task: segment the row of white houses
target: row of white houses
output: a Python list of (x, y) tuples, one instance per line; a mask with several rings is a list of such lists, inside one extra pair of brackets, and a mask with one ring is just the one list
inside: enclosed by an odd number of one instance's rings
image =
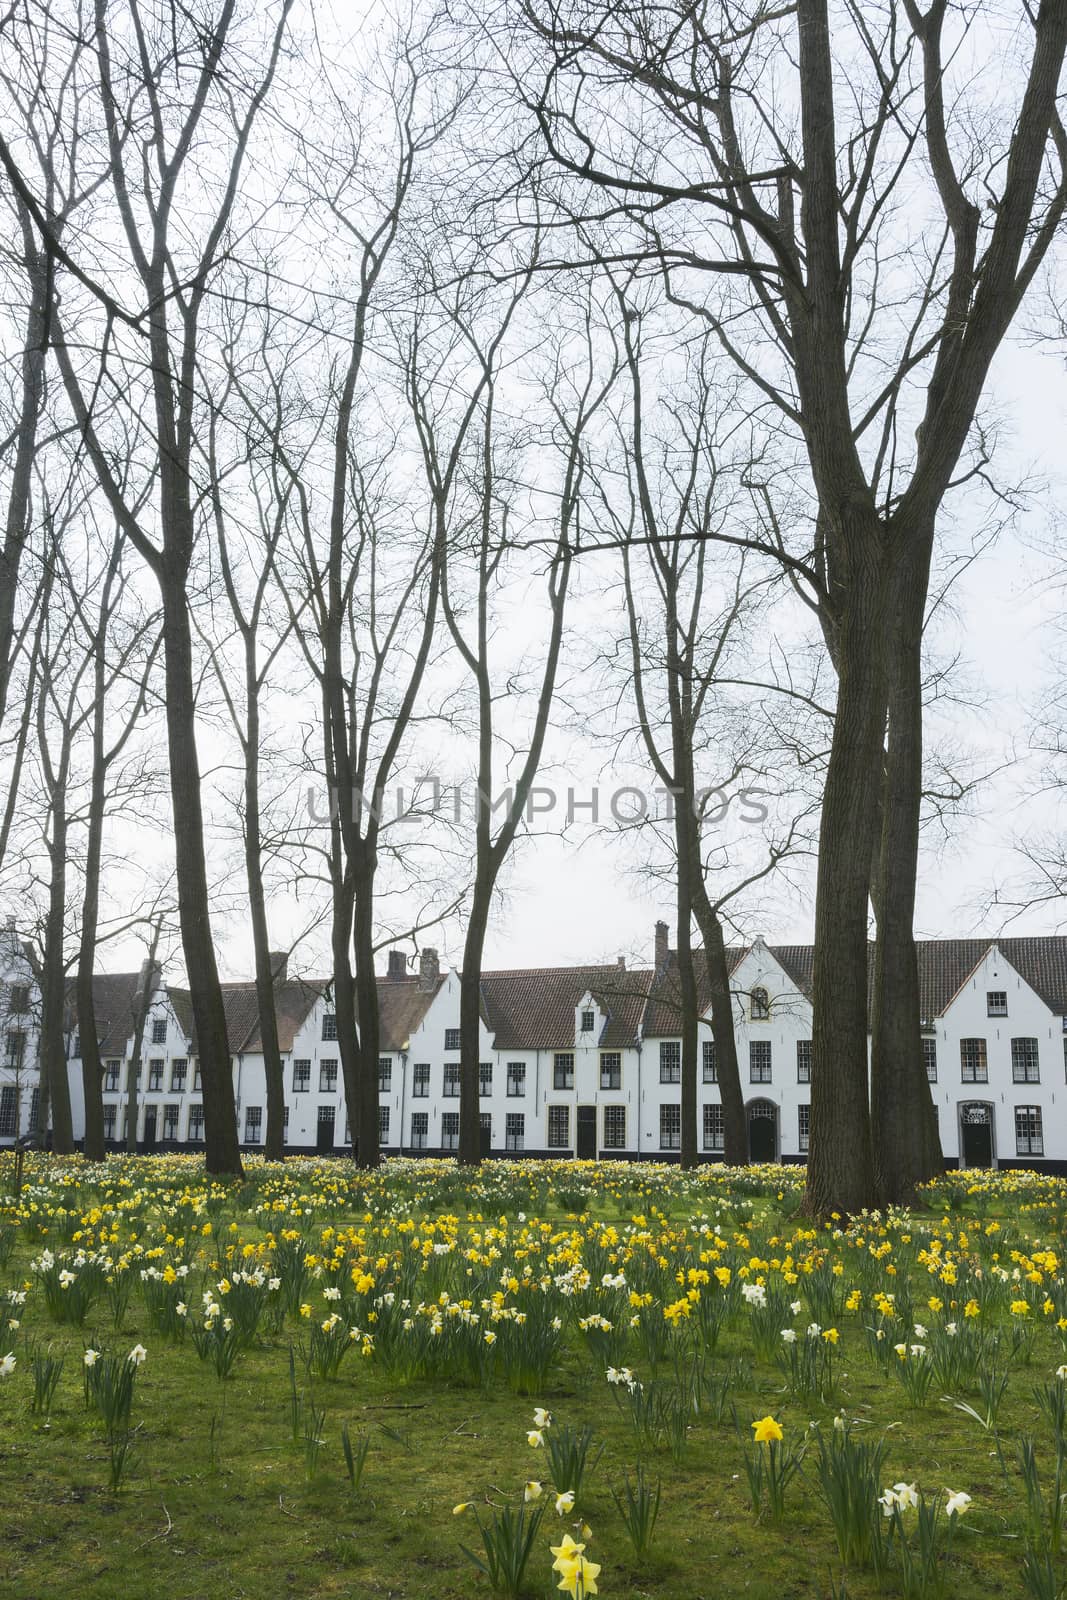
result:
[[(484, 973), (480, 1055), (483, 1147), (487, 1153), (670, 1158), (680, 1146), (680, 1042), (677, 1030), (677, 967), (665, 924), (659, 923), (652, 966), (638, 970), (616, 965), (511, 970)], [(944, 1155), (949, 1166), (1017, 1165), (1067, 1171), (1067, 938), (925, 941), (919, 945), (924, 1044)], [(747, 1103), (752, 1159), (804, 1161), (810, 1124), (811, 1038), (811, 947), (769, 945), (761, 938), (730, 953), (738, 1052)], [(459, 977), (439, 970), (436, 951), (425, 949), (415, 974), (396, 950), (379, 985), (383, 1040), (379, 1071), (381, 1140), (387, 1151), (448, 1153), (458, 1144)], [(197, 1147), (202, 1142), (203, 1112), (189, 996), (160, 978), (153, 982), (139, 1066), (130, 1059), (142, 972), (96, 979), (107, 1139), (124, 1144), (130, 1073), (136, 1075), (137, 1141), (142, 1148)], [(276, 1005), (285, 1074), (287, 1144), (294, 1151), (343, 1151), (350, 1143), (330, 982), (286, 976), (281, 963)], [(9, 1143), (36, 1122), (38, 996), (15, 931), (8, 928), (0, 952), (0, 1144)], [(266, 1092), (253, 983), (224, 984), (240, 1134), (245, 1148), (255, 1150), (265, 1136)], [(698, 953), (697, 976), (702, 999), (698, 1142), (709, 1160), (722, 1154), (722, 1123), (706, 976)], [(73, 1027), (67, 1043), (75, 1136), (84, 1128), (79, 1041)]]

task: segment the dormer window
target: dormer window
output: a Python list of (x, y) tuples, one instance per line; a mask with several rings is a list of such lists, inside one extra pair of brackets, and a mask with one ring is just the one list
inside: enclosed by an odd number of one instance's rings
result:
[(750, 993), (750, 1020), (765, 1020), (769, 1018), (770, 1008), (770, 1003), (767, 989), (760, 987), (756, 987)]
[(581, 1011), (581, 1022), (580, 1031), (584, 1034), (593, 1032), (595, 1027), (595, 1012), (589, 1008)]

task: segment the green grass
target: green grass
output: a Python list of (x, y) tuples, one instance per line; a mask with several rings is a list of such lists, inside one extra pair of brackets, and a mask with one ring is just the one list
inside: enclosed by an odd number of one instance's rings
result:
[[(149, 1323), (138, 1286), (117, 1331), (99, 1300), (82, 1329), (52, 1322), (39, 1289), (30, 1289), (18, 1330), (0, 1336), (0, 1352), (14, 1350), (17, 1369), (0, 1383), (0, 1591), (11, 1600), (70, 1600), (70, 1596), (160, 1596), (170, 1600), (236, 1600), (242, 1596), (346, 1596), (441, 1600), (490, 1594), (487, 1582), (460, 1551), (461, 1542), (479, 1547), (473, 1512), (453, 1516), (454, 1504), (470, 1499), (485, 1520), (494, 1505), (519, 1502), (525, 1479), (549, 1477), (546, 1454), (525, 1442), (535, 1404), (548, 1406), (557, 1426), (589, 1424), (605, 1449), (572, 1518), (560, 1519), (550, 1506), (529, 1568), (529, 1594), (555, 1594), (549, 1544), (583, 1518), (594, 1531), (588, 1554), (601, 1565), (600, 1594), (692, 1600), (739, 1596), (770, 1600), (839, 1595), (842, 1575), (828, 1515), (816, 1493), (812, 1454), (790, 1486), (781, 1523), (753, 1516), (738, 1432), (728, 1411), (720, 1421), (706, 1408), (690, 1416), (686, 1437), (640, 1453), (648, 1477), (662, 1480), (661, 1510), (650, 1557), (635, 1559), (612, 1496), (639, 1460), (631, 1424), (605, 1381), (604, 1365), (570, 1334), (547, 1383), (534, 1394), (516, 1394), (496, 1376), (487, 1390), (455, 1375), (400, 1383), (353, 1349), (334, 1378), (309, 1380), (298, 1359), (299, 1427), (292, 1427), (289, 1354), (309, 1323), (295, 1316), (238, 1356), (231, 1378), (221, 1381), (186, 1341), (169, 1343)], [(993, 1438), (933, 1389), (927, 1407), (911, 1408), (898, 1381), (884, 1379), (867, 1350), (861, 1315), (842, 1318), (835, 1393), (826, 1402), (789, 1400), (777, 1365), (753, 1358), (744, 1312), (730, 1321), (709, 1365), (738, 1374), (728, 1396), (747, 1442), (751, 1420), (772, 1412), (794, 1440), (816, 1419), (827, 1428), (840, 1405), (890, 1442), (884, 1483), (916, 1480), (926, 1491), (966, 1489), (975, 1501), (955, 1540), (943, 1592), (961, 1600), (1025, 1594), (1020, 1574), (1025, 1504), (1014, 1451), (1020, 1433), (1033, 1433), (1046, 1474), (1054, 1463), (1054, 1441), (1030, 1394), (1064, 1358), (1051, 1326), (1040, 1327), (1031, 1365), (1014, 1365), (1000, 1419), (1001, 1465)], [(84, 1405), (82, 1353), (87, 1346), (123, 1354), (139, 1341), (149, 1354), (135, 1381), (131, 1462), (117, 1491), (108, 1489), (110, 1453), (99, 1416)], [(67, 1358), (48, 1418), (34, 1414), (27, 1338)], [(25, 1283), (44, 1228), (71, 1229), (24, 1211), (1, 1281), (3, 1289)], [(350, 1493), (342, 1442), (342, 1427), (370, 1439), (360, 1493)], [(879, 1584), (870, 1570), (844, 1577), (852, 1600), (903, 1592), (895, 1569)], [(311, 1402), (325, 1413), (314, 1478), (309, 1479), (303, 1422)], [(763, 1225), (745, 1230), (749, 1248), (763, 1250), (783, 1221), (772, 1194)], [(233, 1204), (219, 1218), (221, 1232), (238, 1220), (239, 1237), (263, 1238), (251, 1212)], [(332, 1219), (316, 1209), (314, 1229), (365, 1217), (337, 1202)], [(149, 1200), (129, 1220), (148, 1238)], [(684, 1204), (669, 1196), (673, 1228), (684, 1227)], [(1049, 1240), (1040, 1212), (1025, 1229)], [(632, 1350), (626, 1358), (642, 1378), (649, 1374)], [(321, 1284), (308, 1293), (320, 1315)], [(447, 1204), (455, 1209), (456, 1188), (449, 1178)], [(1011, 1220), (1010, 1193), (999, 1212)], [(605, 1202), (601, 1215), (625, 1214)]]

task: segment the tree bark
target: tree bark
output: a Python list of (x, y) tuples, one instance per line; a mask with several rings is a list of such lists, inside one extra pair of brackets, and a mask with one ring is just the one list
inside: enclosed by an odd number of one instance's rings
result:
[(694, 910), (706, 957), (718, 1084), (723, 1113), (724, 1143), (724, 1162), (733, 1165), (747, 1165), (749, 1160), (748, 1131), (736, 1044), (734, 1008), (725, 942), (722, 925), (710, 901), (702, 877), (698, 881), (694, 898)]
[(911, 1203), (918, 1185), (936, 1176), (943, 1166), (936, 1118), (922, 1052), (919, 985), (913, 928), (922, 787), (922, 638), (933, 528), (917, 530), (893, 578), (887, 616), (887, 672), (888, 738), (882, 806), (876, 908), (878, 924), (872, 1022), (871, 1109), (875, 1167), (880, 1205)]
[(868, 1090), (868, 917), (871, 865), (885, 724), (885, 691), (882, 641), (885, 591), (877, 530), (857, 528), (852, 596), (840, 627), (838, 700), (824, 792), (817, 879), (813, 989), (812, 1097), (806, 1204), (812, 1215), (851, 1214), (876, 1203)]
[(189, 983), (203, 1090), (206, 1168), (211, 1175), (242, 1174), (232, 1073), (225, 1015), (210, 922), (199, 764), (196, 736), (191, 639), (184, 583), (162, 582), (168, 744), (181, 934)]

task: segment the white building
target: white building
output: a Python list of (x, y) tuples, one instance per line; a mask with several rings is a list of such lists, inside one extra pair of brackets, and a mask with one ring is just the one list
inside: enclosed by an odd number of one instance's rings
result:
[[(619, 964), (486, 972), (482, 978), (481, 1116), (486, 1153), (670, 1158), (681, 1146), (677, 962), (662, 923), (657, 925), (653, 965), (636, 971)], [(1067, 1172), (1067, 938), (927, 941), (918, 944), (924, 1047), (948, 1165), (1026, 1165)], [(758, 1160), (803, 1161), (808, 1143), (811, 1073), (811, 946), (770, 946), (761, 938), (729, 953), (739, 1062), (748, 1110), (751, 1155)], [(381, 1014), (380, 1129), (385, 1150), (447, 1154), (458, 1146), (460, 976), (438, 971), (436, 951), (426, 950), (414, 975), (396, 950), (379, 984)], [(287, 1143), (292, 1150), (342, 1151), (350, 1144), (330, 982), (288, 978), (281, 968), (276, 1009), (285, 1076)], [(148, 1008), (136, 1100), (139, 1147), (198, 1147), (204, 1120), (189, 994), (157, 981)], [(9, 1064), (0, 1075), (0, 1143), (32, 1125), (36, 992), (9, 949), (0, 968)], [(123, 1144), (137, 993), (143, 973), (97, 978), (107, 1140)], [(241, 1142), (254, 1150), (265, 1138), (266, 1094), (254, 983), (224, 984)], [(722, 1125), (706, 972), (698, 951), (696, 969), (700, 1007), (698, 1144), (710, 1160), (722, 1154)], [(76, 1136), (83, 1125), (78, 1037), (70, 1039), (72, 1106)]]

